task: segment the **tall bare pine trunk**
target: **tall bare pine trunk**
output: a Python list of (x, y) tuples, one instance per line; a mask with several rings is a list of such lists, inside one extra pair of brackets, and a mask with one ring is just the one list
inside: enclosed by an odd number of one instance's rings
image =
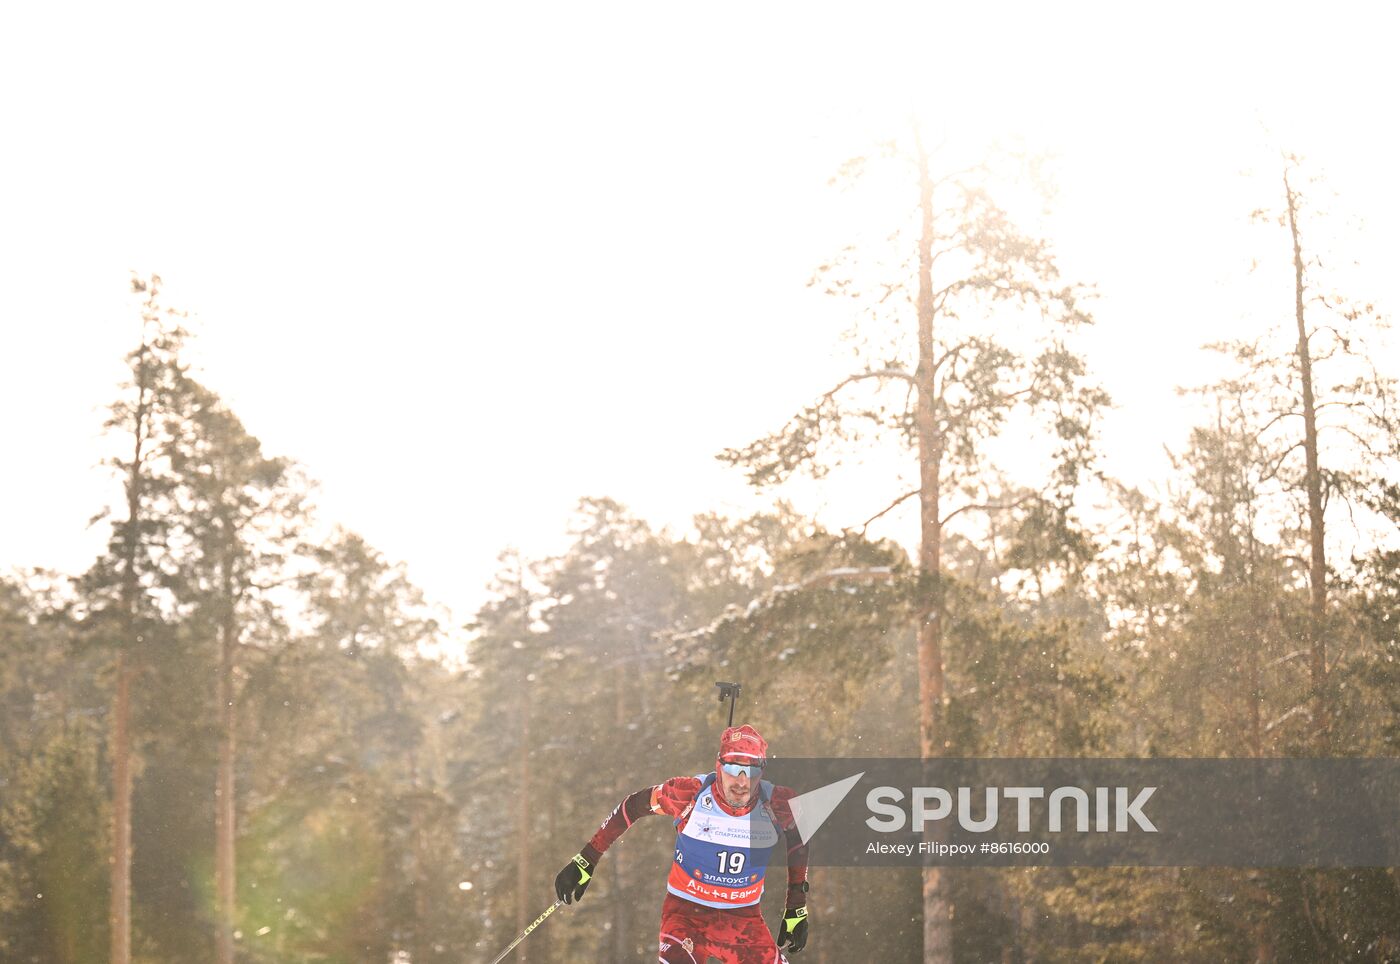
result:
[(137, 569), (141, 537), (141, 517), (144, 495), (148, 437), (153, 390), (152, 352), (148, 349), (147, 332), (154, 319), (158, 279), (152, 278), (147, 288), (148, 296), (143, 314), (141, 342), (134, 359), (136, 402), (130, 416), (134, 452), (126, 473), (125, 488), (127, 515), (121, 547), (121, 627), (122, 639), (116, 656), (110, 749), (112, 760), (112, 821), (109, 919), (111, 964), (131, 964), (131, 828), (132, 772), (130, 727), (132, 668), (131, 651), (138, 641), (140, 582)]
[(1309, 626), (1310, 668), (1315, 734), (1318, 752), (1325, 754), (1328, 740), (1329, 716), (1326, 695), (1327, 664), (1325, 619), (1326, 615), (1326, 569), (1324, 543), (1325, 538), (1315, 402), (1309, 341), (1304, 309), (1304, 266), (1298, 221), (1299, 195), (1289, 180), (1289, 172), (1286, 167), (1283, 175), (1288, 223), (1292, 242), (1295, 286), (1295, 313), (1298, 336), (1297, 353), (1301, 386), (1306, 468), (1305, 482), (1308, 511), (1310, 554), (1310, 613)]
[(225, 613), (220, 624), (220, 661), (217, 690), (220, 728), (215, 798), (216, 814), (215, 888), (216, 892), (216, 957), (219, 964), (234, 964), (234, 931), (236, 915), (236, 859), (235, 760), (236, 756), (235, 653), (237, 642), (237, 628), (233, 612), (232, 588), (226, 559), (224, 566)]
[(132, 789), (129, 722), (131, 673), (125, 651), (119, 651), (116, 658), (116, 690), (113, 702), (111, 743), (113, 796), (112, 819), (112, 854), (110, 862), (110, 961), (114, 964), (130, 964), (131, 957), (130, 922), (131, 811)]
[[(940, 477), (944, 441), (937, 427), (935, 408), (932, 264), (934, 239), (933, 188), (926, 151), (916, 131), (921, 223), (917, 303), (918, 342), (916, 426), (920, 467), (920, 542), (919, 565), (921, 582), (931, 594), (918, 616), (918, 649), (921, 758), (926, 761), (942, 756), (944, 739), (941, 722), (944, 695), (943, 640), (943, 597), (939, 580), (941, 564)], [(952, 964), (951, 910), (945, 876), (940, 867), (924, 867), (922, 879), (924, 955), (925, 964)]]

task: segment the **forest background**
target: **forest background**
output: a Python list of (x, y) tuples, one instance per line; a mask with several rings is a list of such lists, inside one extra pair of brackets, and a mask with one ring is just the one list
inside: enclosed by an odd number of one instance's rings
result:
[[(1392, 198), (1347, 163), (1358, 142), (1320, 135), (1326, 113), (1361, 129), (1372, 95), (1364, 74), (1329, 78), (1358, 96), (1327, 101), (1300, 91), (1346, 59), (1337, 41), (1262, 113), (1247, 106), (1256, 92), (1208, 70), (1184, 94), (1174, 80), (1154, 106), (1199, 104), (1214, 88), (1235, 95), (1194, 137), (1153, 149), (1161, 168), (1219, 171), (1129, 196), (1092, 176), (1105, 170), (1041, 154), (1062, 144), (1027, 117), (1093, 116), (1084, 104), (995, 110), (1052, 56), (1018, 34), (1020, 67), (984, 82), (986, 100), (962, 109), (890, 101), (872, 108), (848, 65), (849, 98), (765, 125), (765, 116), (728, 117), (700, 95), (687, 103), (738, 145), (795, 137), (811, 166), (789, 180), (741, 155), (722, 167), (755, 183), (722, 208), (739, 259), (640, 261), (627, 311), (672, 335), (610, 341), (607, 314), (621, 278), (589, 261), (596, 278), (544, 243), (552, 219), (574, 240), (616, 240), (600, 224), (684, 192), (634, 159), (614, 194), (488, 210), (514, 221), (505, 256), (540, 295), (538, 317), (520, 292), (449, 323), (465, 367), (419, 350), (443, 261), (384, 262), (387, 288), (342, 263), (324, 304), (285, 278), (299, 261), (262, 227), (236, 226), (234, 246), (267, 240), (267, 261), (177, 253), (260, 337), (238, 339), (231, 314), (199, 320), (148, 270), (115, 284), (107, 252), (76, 242), (67, 272), (102, 263), (69, 291), (50, 262), (6, 286), (6, 397), (18, 440), (99, 465), (103, 482), (73, 486), (93, 473), (10, 472), (0, 581), (0, 959), (14, 961), (486, 961), (549, 904), (552, 877), (625, 792), (707, 766), (721, 722), (712, 683), (745, 682), (744, 714), (786, 756), (1392, 756), (1400, 733)], [(818, 868), (812, 885), (813, 941), (804, 956), (829, 962), (853, 953), (891, 960), (1390, 960), (1400, 956), (1395, 870), (980, 870), (946, 874)], [(160, 236), (170, 221), (159, 173), (184, 171), (177, 200), (217, 198), (184, 161), (217, 149), (188, 135), (211, 129), (156, 102), (129, 118), (118, 143), (168, 154), (122, 189), (97, 169), (58, 167), (74, 194), (66, 209), (6, 195), (31, 233), (6, 232), (7, 261), (28, 267), (67, 235), (64, 225)], [(516, 953), (517, 960), (648, 960), (670, 841), (663, 825), (634, 829), (608, 857), (583, 904), (555, 917)], [(508, 355), (494, 328), (523, 326), (556, 357), (587, 343), (588, 379), (571, 395)], [(412, 154), (383, 156), (367, 189), (348, 180), (287, 222), (302, 225), (351, 196), (392, 211)], [(563, 537), (498, 538), (498, 518), (577, 484)], [(369, 528), (396, 546), (393, 558), (361, 534), (327, 438), (356, 451), (377, 490)], [(345, 367), (332, 333), (360, 291), (376, 321), (380, 368)], [(741, 226), (793, 213), (764, 192), (790, 192), (813, 238), (793, 239), (765, 265)], [(628, 103), (558, 136), (583, 149), (632, 158), (620, 129), (647, 113)], [(66, 376), (101, 390), (87, 435), (62, 436), (48, 417)], [(220, 102), (216, 118), (298, 91), (327, 116), (353, 101), (278, 75), (282, 85)], [(504, 112), (482, 119), (472, 143), (502, 169), (528, 154), (512, 143)], [(353, 380), (375, 417), (317, 403), (314, 370)], [(95, 276), (130, 300), (90, 322), (62, 317)], [(583, 479), (638, 477), (640, 501), (667, 507), (651, 521)], [(311, 425), (317, 457), (269, 451), (260, 438)], [(65, 136), (17, 116), (35, 142), (33, 183), (60, 190), (37, 170)], [(157, 58), (96, 95), (171, 83)], [(710, 167), (680, 166), (701, 194), (733, 147), (693, 149)], [(766, 273), (800, 300), (765, 321), (772, 289), (743, 287)], [(384, 226), (338, 219), (297, 244)], [(591, 448), (619, 466), (619, 475), (574, 473)], [(410, 554), (440, 516), (429, 566)], [(661, 237), (690, 254), (682, 216)], [(474, 396), (485, 367), (512, 381)], [(294, 47), (258, 47), (286, 72)], [(718, 107), (737, 105), (745, 86), (719, 87)], [(95, 28), (79, 49), (114, 56)], [(863, 27), (856, 40), (892, 36), (888, 21)], [(48, 94), (90, 120), (72, 89)], [(1171, 126), (1160, 112), (1119, 133)], [(1113, 281), (1096, 297), (1095, 251)], [(1191, 223), (1167, 231), (1165, 212), (1184, 208)], [(453, 395), (385, 386), (455, 384)], [(495, 576), (467, 579), (488, 553)]]

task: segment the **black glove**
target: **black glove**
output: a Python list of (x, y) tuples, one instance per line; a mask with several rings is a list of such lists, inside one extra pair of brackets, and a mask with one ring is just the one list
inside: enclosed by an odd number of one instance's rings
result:
[(792, 908), (788, 908), (785, 912), (776, 944), (781, 948), (786, 944), (789, 952), (795, 954), (799, 952), (805, 947), (808, 937), (808, 914), (806, 906)]
[(555, 878), (555, 887), (557, 898), (567, 904), (581, 899), (592, 877), (595, 865), (581, 854), (576, 854)]

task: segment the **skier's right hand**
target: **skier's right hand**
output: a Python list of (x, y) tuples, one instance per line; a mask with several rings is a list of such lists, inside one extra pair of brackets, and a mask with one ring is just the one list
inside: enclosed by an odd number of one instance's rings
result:
[(575, 855), (556, 877), (555, 882), (556, 894), (559, 900), (567, 904), (581, 899), (592, 877), (595, 865), (580, 853)]

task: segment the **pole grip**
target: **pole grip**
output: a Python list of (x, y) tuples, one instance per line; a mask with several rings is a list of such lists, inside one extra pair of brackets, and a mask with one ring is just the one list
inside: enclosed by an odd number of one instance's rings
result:
[(728, 699), (729, 705), (728, 726), (733, 727), (735, 705), (742, 688), (741, 683), (717, 681), (715, 685), (719, 690), (719, 701), (723, 703)]

